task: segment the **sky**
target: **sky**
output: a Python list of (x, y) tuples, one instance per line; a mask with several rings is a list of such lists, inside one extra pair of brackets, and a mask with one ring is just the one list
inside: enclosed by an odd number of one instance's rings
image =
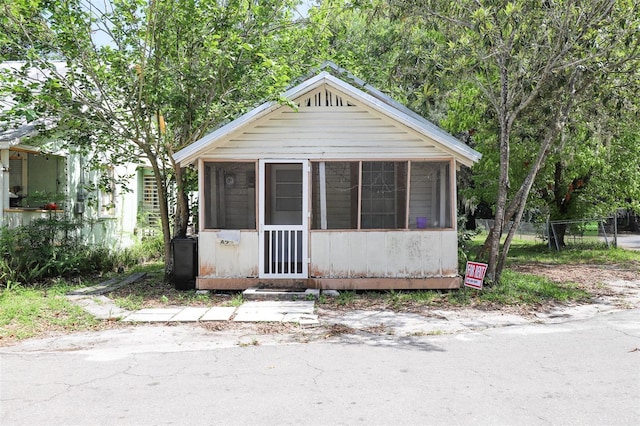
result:
[[(111, 0), (87, 0), (83, 2), (87, 9), (95, 9), (99, 13), (109, 9), (111, 5)], [(301, 4), (298, 6), (297, 10), (301, 17), (306, 17), (310, 8), (318, 3), (319, 0), (302, 0)], [(103, 46), (110, 43), (110, 37), (103, 31), (95, 30), (93, 36), (94, 42), (99, 46)]]

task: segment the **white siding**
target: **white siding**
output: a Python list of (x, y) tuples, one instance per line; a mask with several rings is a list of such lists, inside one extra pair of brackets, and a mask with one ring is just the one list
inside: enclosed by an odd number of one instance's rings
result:
[[(342, 93), (325, 85), (295, 99), (299, 107), (297, 112), (287, 106), (283, 106), (261, 118), (237, 128), (199, 153), (199, 157), (205, 161), (227, 160), (298, 159), (346, 161), (373, 160), (433, 160), (448, 161), (453, 157), (431, 139), (369, 107), (365, 107)], [(370, 231), (337, 230), (333, 231), (310, 231), (310, 276), (326, 278), (410, 278), (453, 277), (457, 276), (457, 236), (455, 230), (430, 230)], [(236, 246), (222, 246), (216, 241), (215, 232), (201, 232), (199, 246), (200, 278), (236, 278), (257, 277), (259, 261), (258, 231), (242, 231), (240, 244)], [(326, 201), (329, 209), (341, 209), (346, 215), (341, 215), (335, 210), (329, 210), (328, 218), (339, 219), (341, 226), (350, 226), (350, 181), (339, 181), (339, 173), (327, 173), (327, 197), (336, 199)], [(418, 216), (433, 216), (434, 200), (418, 200), (424, 210), (430, 210)], [(412, 187), (412, 191), (431, 192), (426, 186), (432, 183), (425, 181)], [(415, 224), (415, 214), (410, 218)], [(262, 185), (257, 178), (258, 189)]]
[(457, 238), (456, 231), (430, 231), (312, 231), (310, 236), (311, 246), (311, 273), (313, 277), (332, 278), (351, 278), (374, 277), (397, 278), (451, 277), (457, 275)]
[[(285, 106), (224, 139), (201, 155), (205, 158), (223, 158), (240, 159), (273, 158), (334, 159), (421, 158), (446, 158), (452, 156), (437, 148), (433, 141), (401, 124), (371, 109), (362, 107), (342, 93), (332, 93), (333, 105), (316, 105), (314, 100), (308, 107), (308, 100), (325, 93), (328, 89), (320, 88), (293, 101), (300, 105), (297, 112)], [(342, 106), (336, 106), (335, 95), (342, 99)]]

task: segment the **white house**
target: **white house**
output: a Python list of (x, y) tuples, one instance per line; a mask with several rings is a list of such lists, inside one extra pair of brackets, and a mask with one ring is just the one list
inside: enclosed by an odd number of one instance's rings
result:
[[(122, 166), (105, 167), (101, 172), (88, 169), (86, 161), (80, 154), (61, 149), (62, 144), (55, 140), (34, 142), (33, 138), (37, 136), (39, 126), (48, 124), (41, 120), (29, 123), (22, 120), (0, 123), (0, 226), (15, 227), (29, 224), (32, 220), (57, 215), (77, 219), (82, 225), (82, 238), (86, 243), (103, 244), (113, 247), (127, 247), (137, 240), (142, 227), (149, 226), (149, 217), (153, 223), (158, 210), (156, 185), (150, 169), (137, 162)], [(96, 183), (98, 179), (116, 180), (124, 177), (128, 180), (126, 192), (116, 185), (101, 191), (87, 192), (86, 188)], [(33, 69), (24, 77), (27, 83), (44, 79), (41, 71)], [(22, 62), (5, 62), (0, 65), (0, 71), (11, 71), (23, 66)], [(11, 98), (3, 98), (0, 107), (6, 110), (12, 106)], [(56, 62), (57, 72), (64, 73), (64, 62)]]
[(174, 158), (183, 166), (195, 165), (199, 173), (199, 191), (198, 274), (195, 286), (200, 289), (242, 289), (255, 286), (300, 287), (328, 289), (399, 289), (456, 288), (461, 284), (457, 269), (456, 172), (460, 166), (470, 166), (480, 159), (480, 154), (428, 121), (352, 76), (343, 79), (324, 71), (282, 94), (298, 108), (272, 102), (265, 103), (175, 154)]
[(103, 244), (110, 247), (127, 247), (138, 241), (143, 232), (154, 224), (140, 219), (149, 218), (153, 222), (158, 211), (156, 185), (150, 170), (134, 163), (125, 166), (107, 167), (105, 171), (109, 178), (128, 177), (127, 191), (115, 185), (105, 190), (86, 191), (86, 187), (103, 177), (97, 172), (87, 168), (82, 156), (28, 145), (15, 140), (9, 143), (0, 131), (0, 226), (15, 227), (29, 224), (33, 219), (48, 218), (51, 214), (75, 219), (81, 224), (82, 240), (89, 244)]

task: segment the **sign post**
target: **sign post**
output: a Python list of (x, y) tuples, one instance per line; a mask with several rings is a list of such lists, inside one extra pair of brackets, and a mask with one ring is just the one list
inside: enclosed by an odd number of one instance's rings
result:
[(466, 267), (464, 286), (470, 287), (478, 289), (482, 289), (484, 277), (487, 269), (488, 265), (483, 263), (468, 261)]

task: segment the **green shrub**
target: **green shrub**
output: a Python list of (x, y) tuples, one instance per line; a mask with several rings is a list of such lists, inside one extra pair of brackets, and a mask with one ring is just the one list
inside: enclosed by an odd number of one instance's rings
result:
[(4, 227), (0, 231), (0, 279), (6, 288), (8, 282), (31, 282), (50, 277), (77, 273), (88, 267), (84, 253), (85, 248), (79, 241), (78, 226), (70, 220), (52, 215), (50, 218), (34, 220), (28, 225), (12, 229)]
[(458, 230), (457, 234), (458, 244), (458, 271), (460, 275), (464, 275), (466, 268), (466, 264), (469, 259), (473, 245), (472, 241), (475, 236), (479, 234), (480, 230), (470, 230), (466, 228), (466, 218), (462, 216), (458, 216)]
[(162, 233), (158, 233), (158, 234), (151, 236), (143, 238), (138, 244), (133, 247), (134, 253), (136, 253), (139, 259), (149, 260), (153, 260), (162, 259), (164, 252), (164, 241)]
[(7, 227), (0, 228), (0, 287), (10, 287), (19, 284), (33, 283), (60, 276), (68, 277), (91, 273), (111, 271), (121, 267), (128, 267), (162, 257), (163, 249), (162, 237), (148, 237), (133, 247), (117, 251), (103, 246), (90, 246), (82, 241), (81, 224), (71, 219), (52, 215), (48, 218), (35, 220), (27, 225), (11, 229)]
[(129, 267), (139, 264), (155, 260), (162, 260), (164, 253), (164, 241), (162, 235), (163, 234), (145, 237), (139, 242), (133, 246), (121, 250), (115, 254), (115, 261), (118, 266)]

